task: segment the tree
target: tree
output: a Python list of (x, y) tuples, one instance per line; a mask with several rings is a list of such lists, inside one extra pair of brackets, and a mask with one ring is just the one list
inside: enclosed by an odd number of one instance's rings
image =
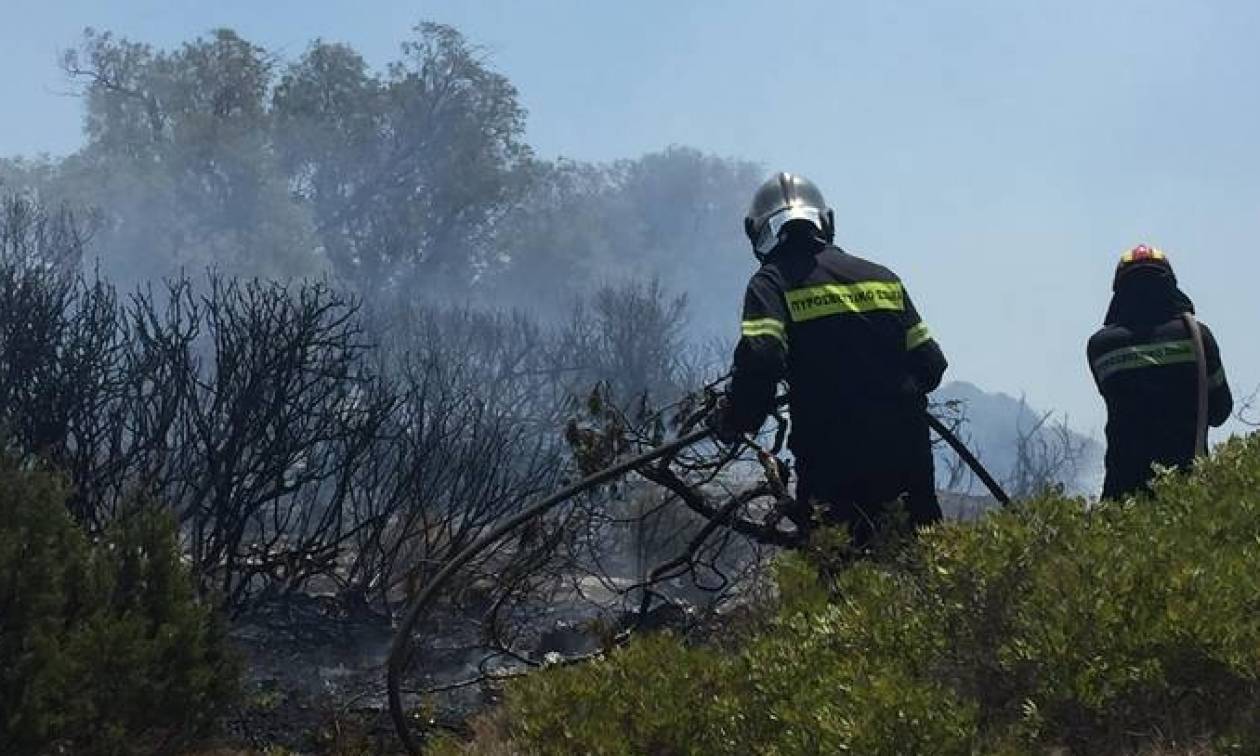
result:
[(89, 29), (77, 47), (63, 55), (63, 68), (84, 97), (86, 146), (63, 161), (0, 161), (0, 180), (37, 195), (50, 207), (62, 202), (100, 212), (96, 245), (104, 271), (125, 286), (211, 265), (228, 275), (295, 278), (332, 270), (343, 282), (374, 295), (413, 295), (419, 286), (431, 296), (538, 307), (552, 317), (605, 284), (657, 275), (670, 293), (688, 291), (700, 323), (726, 319), (750, 265), (738, 227), (748, 190), (760, 177), (760, 167), (679, 147), (607, 165), (538, 161), (524, 138), (525, 113), (513, 84), (453, 27), (423, 22), (384, 71), (374, 71), (347, 45), (317, 39), (289, 65), (226, 28), (168, 51)]
[(495, 263), (488, 245), (491, 233), (532, 175), (532, 152), (524, 140), (525, 113), (509, 80), (491, 69), (457, 30), (445, 25), (425, 23), (415, 27), (416, 38), (402, 44), (402, 58), (390, 65), (386, 77), (369, 74), (361, 57), (345, 46), (317, 41), (282, 77), (274, 97), (277, 149), (298, 196), (311, 207), (321, 239), (340, 275), (368, 286), (423, 283), (435, 278), (467, 285)]
[(711, 156), (686, 147), (671, 147), (660, 152), (607, 165), (593, 165), (562, 160), (544, 165), (522, 201), (500, 225), (497, 245), (505, 259), (503, 268), (490, 278), (495, 299), (553, 310), (567, 299), (588, 296), (604, 285), (657, 277), (668, 294), (687, 293), (696, 324), (733, 323), (746, 278), (754, 268), (740, 227), (750, 189), (761, 180), (761, 167), (748, 162)]
[[(1054, 412), (1044, 412), (1025, 425), (1022, 418), (1015, 431), (1015, 462), (1009, 475), (1008, 483), (1012, 496), (1022, 499), (1029, 498), (1051, 491), (1061, 491), (1072, 485), (1076, 485), (1092, 441), (1072, 431), (1065, 418), (1053, 420)], [(1022, 397), (1019, 404), (1022, 411), (1027, 408)]]
[(213, 264), (231, 273), (285, 277), (317, 272), (322, 266), (304, 211), (290, 200), (287, 185), (277, 168), (267, 137), (269, 118), (266, 99), (273, 76), (274, 61), (265, 51), (223, 28), (169, 53), (88, 29), (79, 47), (64, 54), (63, 65), (70, 78), (81, 83), (86, 109), (86, 147), (61, 165), (49, 191), (78, 205), (100, 208), (106, 220), (99, 248), (107, 271), (129, 283)]

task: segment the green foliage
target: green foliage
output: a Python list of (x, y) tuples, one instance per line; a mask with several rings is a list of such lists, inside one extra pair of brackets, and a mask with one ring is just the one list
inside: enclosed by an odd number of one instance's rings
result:
[(67, 491), (55, 476), (0, 466), (0, 635), (0, 753), (40, 752), (57, 744), (71, 746), (77, 752), (120, 753), (153, 748), (202, 731), (222, 710), (235, 688), (236, 666), (226, 653), (222, 631), (207, 608), (197, 603), (186, 569), (181, 563), (171, 516), (155, 508), (139, 507), (123, 517), (95, 544), (73, 524), (64, 507)]
[[(704, 649), (687, 649), (665, 635), (645, 639), (612, 658), (595, 662), (578, 674), (541, 674), (528, 686), (532, 694), (513, 697), (521, 716), (517, 725), (519, 736), (547, 753), (569, 753), (586, 748), (606, 754), (663, 753), (679, 744), (679, 733), (689, 733), (690, 749), (715, 753), (739, 750), (722, 729), (710, 726), (709, 707), (716, 703), (710, 699), (712, 691), (725, 687), (718, 658)], [(678, 706), (683, 700), (697, 705)], [(610, 728), (619, 736), (609, 738)], [(637, 695), (651, 690), (652, 695)]]
[(831, 574), (810, 551), (787, 555), (779, 565), (780, 607), (769, 629), (745, 641), (735, 655), (686, 646), (667, 636), (645, 638), (591, 665), (549, 670), (529, 676), (510, 688), (498, 743), (439, 744), (437, 752), (500, 752), (506, 743), (526, 752), (655, 753), (1026, 753), (1064, 747), (1075, 753), (1116, 753), (1192, 747), (1210, 741), (1217, 750), (1252, 753), (1260, 750), (1260, 463), (1260, 434), (1228, 442), (1189, 475), (1167, 475), (1158, 480), (1155, 497), (1097, 504), (1050, 494), (971, 524), (945, 524), (922, 534), (917, 543), (884, 559)]

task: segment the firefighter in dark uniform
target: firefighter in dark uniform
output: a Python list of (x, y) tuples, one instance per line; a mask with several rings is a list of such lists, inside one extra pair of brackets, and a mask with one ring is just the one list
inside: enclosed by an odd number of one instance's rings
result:
[(758, 431), (772, 408), (778, 382), (787, 379), (792, 431), (788, 445), (795, 458), (798, 477), (796, 498), (803, 506), (820, 507), (826, 522), (847, 524), (856, 548), (866, 546), (885, 520), (891, 504), (901, 500), (910, 525), (932, 524), (942, 517), (935, 490), (933, 457), (926, 416), (926, 394), (939, 386), (947, 362), (898, 277), (887, 268), (849, 254), (833, 244), (834, 216), (815, 185), (799, 175), (778, 173), (757, 190), (744, 225), (761, 266), (748, 283), (729, 393), (715, 417), (717, 437), (728, 442)]
[[(1149, 489), (1154, 464), (1183, 469), (1194, 459), (1198, 426), (1198, 369), (1190, 325), (1182, 315), (1195, 313), (1190, 299), (1181, 291), (1166, 254), (1143, 244), (1122, 255), (1113, 280), (1113, 296), (1102, 327), (1087, 343), (1090, 369), (1108, 410), (1106, 472), (1102, 495), (1106, 500)], [(1233, 402), (1215, 339), (1207, 325), (1199, 323), (1206, 365), (1208, 392), (1207, 424), (1218, 427), (1231, 415)]]

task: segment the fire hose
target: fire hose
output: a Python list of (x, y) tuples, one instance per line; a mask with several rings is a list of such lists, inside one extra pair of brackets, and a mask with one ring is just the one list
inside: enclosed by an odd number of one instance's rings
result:
[[(440, 591), (454, 574), (486, 548), (567, 500), (709, 438), (715, 431), (706, 427), (688, 433), (639, 455), (594, 473), (565, 487), (498, 525), (475, 540), (449, 560), (436, 572), (408, 610), (394, 636), (387, 661), (387, 686), (389, 711), (399, 737), (410, 754), (420, 754), (420, 746), (411, 733), (403, 707), (400, 685), (403, 673), (410, 660), (413, 633), (419, 619), (428, 610)], [(928, 424), (960, 457), (973, 471), (1002, 506), (1009, 506), (1010, 499), (979, 461), (946, 425), (930, 413), (926, 412)]]
[(1193, 313), (1183, 313), (1181, 317), (1190, 335), (1195, 360), (1196, 374), (1196, 397), (1195, 456), (1203, 456), (1207, 454), (1206, 440), (1207, 436), (1209, 393), (1207, 370), (1207, 363), (1201, 328)]

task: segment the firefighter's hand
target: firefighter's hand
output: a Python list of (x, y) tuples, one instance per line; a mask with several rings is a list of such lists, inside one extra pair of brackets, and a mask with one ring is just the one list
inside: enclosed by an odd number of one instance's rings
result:
[(718, 401), (717, 405), (705, 420), (717, 440), (728, 445), (736, 443), (743, 438), (743, 432), (734, 424), (729, 401), (724, 395)]

